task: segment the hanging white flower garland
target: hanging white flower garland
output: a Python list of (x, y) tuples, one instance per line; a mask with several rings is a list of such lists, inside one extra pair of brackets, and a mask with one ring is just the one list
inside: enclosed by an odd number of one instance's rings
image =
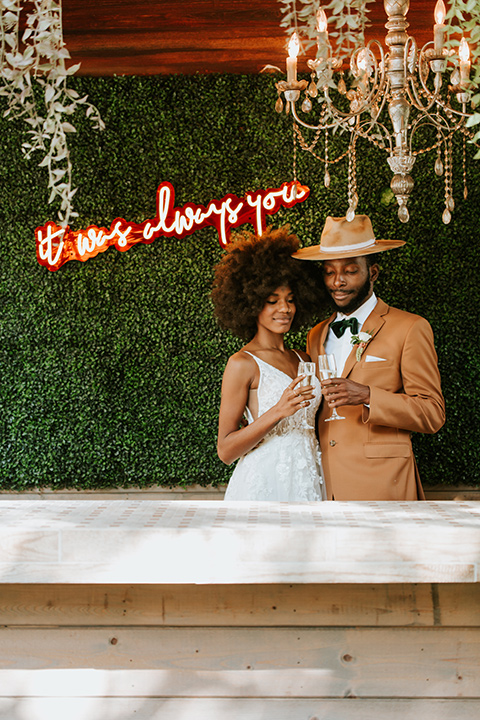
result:
[[(7, 99), (8, 107), (3, 117), (22, 118), (29, 126), (26, 139), (22, 144), (22, 151), (28, 160), (36, 151), (45, 154), (39, 165), (48, 169), (50, 194), (49, 203), (57, 199), (61, 202), (58, 217), (61, 225), (65, 227), (78, 213), (73, 210), (72, 201), (77, 189), (72, 187), (72, 167), (67, 139), (69, 133), (76, 131), (69, 119), (81, 105), (86, 111), (86, 115), (91, 118), (95, 129), (104, 129), (105, 125), (95, 107), (88, 102), (88, 96), (80, 97), (77, 91), (67, 87), (67, 79), (77, 71), (80, 65), (74, 65), (67, 69), (65, 63), (70, 56), (63, 39), (61, 0), (34, 0), (28, 3), (29, 12), (26, 22), (26, 27), (20, 40), (20, 15), (26, 4), (23, 0), (0, 0), (0, 31), (1, 35), (0, 58), (0, 95)], [(44, 113), (38, 108), (34, 90), (35, 85), (40, 89), (45, 105)]]

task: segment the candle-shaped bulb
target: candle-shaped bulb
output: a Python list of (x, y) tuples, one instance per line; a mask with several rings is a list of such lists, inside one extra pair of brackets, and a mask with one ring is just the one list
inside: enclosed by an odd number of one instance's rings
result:
[[(319, 8), (318, 12), (317, 13), (317, 31), (320, 32), (327, 32), (327, 18), (323, 8)], [(440, 3), (441, 0), (439, 0)]]
[(446, 9), (443, 0), (437, 0), (434, 13), (435, 23), (439, 25), (442, 25), (445, 19), (446, 13)]
[(470, 68), (470, 51), (469, 46), (465, 38), (462, 38), (459, 49), (460, 67), (460, 85), (464, 87), (468, 84), (469, 80)]
[(294, 32), (292, 35), (288, 44), (288, 52), (289, 58), (295, 58), (298, 56), (299, 50), (299, 40), (297, 34)]
[(317, 33), (317, 59), (325, 61), (328, 57), (328, 43), (327, 20), (324, 10), (320, 7), (317, 12), (317, 17), (316, 15), (317, 23), (316, 27)]
[(297, 68), (297, 57), (299, 50), (299, 40), (297, 34), (294, 32), (292, 35), (288, 44), (288, 55), (286, 63), (287, 69), (287, 82), (295, 82), (297, 78), (296, 72)]
[(459, 56), (461, 61), (465, 63), (469, 63), (470, 57), (470, 51), (468, 43), (463, 36), (462, 39), (460, 43), (459, 52)]
[(441, 56), (444, 43), (444, 39), (446, 28), (443, 23), (445, 19), (446, 12), (443, 0), (437, 0), (434, 13), (435, 20), (434, 31), (434, 50), (437, 56)]

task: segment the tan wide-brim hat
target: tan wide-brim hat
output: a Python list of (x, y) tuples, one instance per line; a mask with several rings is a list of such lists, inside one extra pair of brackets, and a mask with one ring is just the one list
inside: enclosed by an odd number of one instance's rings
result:
[(337, 218), (328, 216), (321, 237), (320, 244), (303, 248), (294, 253), (292, 257), (303, 260), (312, 260), (319, 261), (361, 256), (380, 252), (404, 246), (405, 241), (395, 240), (375, 239), (371, 222), (367, 215), (356, 215), (350, 223), (345, 217)]

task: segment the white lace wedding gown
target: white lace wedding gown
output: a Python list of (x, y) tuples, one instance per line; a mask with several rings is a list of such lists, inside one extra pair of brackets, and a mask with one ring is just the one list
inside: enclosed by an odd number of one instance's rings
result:
[[(320, 451), (314, 429), (305, 429), (305, 409), (301, 408), (294, 415), (282, 419), (264, 438), (256, 447), (240, 458), (227, 487), (224, 501), (265, 501), (298, 502), (320, 501), (326, 499), (325, 487), (322, 473)], [(278, 402), (283, 392), (292, 380), (288, 375), (249, 352), (256, 361), (260, 372), (260, 377), (257, 394), (258, 402), (258, 417)], [(309, 425), (314, 426), (316, 411), (321, 399), (320, 382), (314, 377), (315, 398), (306, 410), (306, 417)], [(253, 422), (252, 414), (247, 406), (247, 418), (249, 423)]]

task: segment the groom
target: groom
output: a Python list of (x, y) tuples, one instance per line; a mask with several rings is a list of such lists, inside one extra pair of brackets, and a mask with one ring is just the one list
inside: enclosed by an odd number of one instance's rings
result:
[[(402, 501), (424, 499), (410, 438), (412, 432), (435, 433), (444, 425), (445, 412), (432, 330), (428, 322), (419, 316), (390, 307), (374, 294), (374, 284), (379, 274), (376, 253), (403, 246), (403, 241), (375, 239), (368, 216), (356, 216), (351, 223), (344, 218), (327, 218), (320, 245), (303, 248), (293, 255), (297, 259), (322, 261), (324, 284), (336, 311), (333, 315), (313, 328), (307, 337), (307, 350), (313, 361), (321, 354), (330, 353), (335, 356), (338, 377), (322, 381), (323, 402), (318, 415), (318, 427), (328, 498), (337, 500)], [(344, 419), (326, 422), (334, 407)]]

